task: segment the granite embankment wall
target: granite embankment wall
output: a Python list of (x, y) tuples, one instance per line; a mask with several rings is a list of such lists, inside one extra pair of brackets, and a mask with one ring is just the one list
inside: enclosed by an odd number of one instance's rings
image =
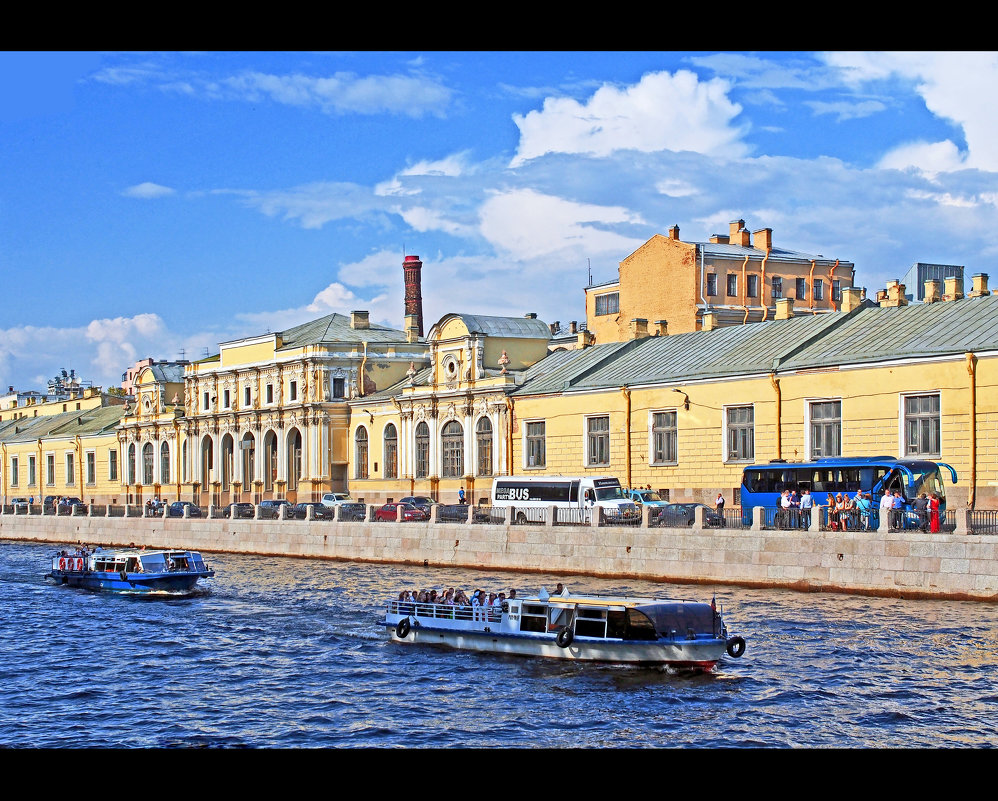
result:
[(998, 536), (920, 533), (716, 530), (621, 527), (492, 525), (482, 524), (297, 521), (1, 515), (0, 539), (72, 544), (83, 543), (119, 546), (180, 547), (210, 552), (220, 552), (455, 567), (492, 570), (644, 579), (674, 583), (721, 584), (812, 591), (832, 591), (907, 598), (941, 598), (998, 601)]

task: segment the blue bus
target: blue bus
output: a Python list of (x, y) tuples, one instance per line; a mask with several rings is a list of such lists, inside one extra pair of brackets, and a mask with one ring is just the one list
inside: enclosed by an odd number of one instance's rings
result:
[(900, 491), (905, 501), (904, 510), (910, 511), (912, 501), (922, 493), (936, 493), (940, 501), (940, 515), (945, 513), (945, 487), (940, 468), (944, 466), (949, 472), (953, 483), (957, 483), (957, 473), (950, 465), (940, 462), (879, 456), (875, 457), (844, 457), (826, 458), (809, 462), (789, 462), (781, 460), (746, 467), (743, 472), (740, 501), (743, 523), (751, 526), (753, 507), (779, 508), (781, 495), (784, 490), (796, 491), (798, 496), (806, 489), (814, 496), (816, 504), (824, 505), (827, 494), (847, 493), (851, 496), (861, 490), (872, 495), (875, 505), (885, 490)]

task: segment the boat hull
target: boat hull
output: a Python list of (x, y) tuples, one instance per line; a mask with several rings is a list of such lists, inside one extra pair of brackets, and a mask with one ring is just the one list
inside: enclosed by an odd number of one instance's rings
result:
[(479, 623), (477, 629), (440, 626), (441, 621), (424, 622), (412, 617), (405, 636), (400, 636), (399, 623), (404, 616), (389, 615), (380, 622), (386, 629), (392, 641), (409, 644), (427, 644), (488, 653), (641, 666), (664, 666), (679, 670), (711, 671), (726, 653), (725, 639), (665, 640), (629, 641), (606, 638), (575, 636), (567, 647), (560, 647), (555, 633), (536, 634), (499, 631), (500, 627)]
[(61, 571), (53, 570), (49, 577), (58, 584), (96, 591), (131, 594), (149, 594), (160, 593), (173, 594), (190, 593), (195, 590), (199, 579), (214, 576), (213, 571), (197, 572), (173, 572), (161, 574), (137, 573), (127, 573), (123, 579), (120, 574), (99, 572)]

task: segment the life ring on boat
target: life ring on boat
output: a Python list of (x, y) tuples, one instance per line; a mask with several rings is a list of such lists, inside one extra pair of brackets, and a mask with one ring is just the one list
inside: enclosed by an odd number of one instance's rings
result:
[(404, 639), (410, 631), (411, 625), (409, 618), (405, 617), (399, 621), (396, 627), (396, 634), (400, 639)]
[(65, 559), (60, 557), (59, 562), (59, 567), (60, 571), (65, 569)]
[(127, 579), (127, 574), (126, 570), (122, 569), (119, 574), (120, 577), (122, 581), (126, 581)]
[(746, 644), (744, 639), (739, 636), (729, 638), (726, 642), (726, 650), (729, 656), (733, 658), (738, 658), (742, 656), (745, 650)]
[(557, 645), (562, 648), (566, 648), (570, 646), (574, 639), (574, 633), (572, 629), (566, 627), (561, 629), (558, 633), (556, 639)]

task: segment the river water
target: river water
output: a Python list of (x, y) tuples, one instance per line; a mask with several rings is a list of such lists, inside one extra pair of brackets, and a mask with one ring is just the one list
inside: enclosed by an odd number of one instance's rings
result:
[[(945, 601), (912, 601), (585, 578), (233, 555), (208, 555), (217, 574), (197, 596), (181, 599), (138, 599), (58, 587), (43, 579), (52, 545), (0, 541), (0, 747), (252, 747), (709, 747), (992, 747), (998, 745), (997, 604)], [(460, 587), (531, 592), (562, 579), (574, 591), (650, 595), (708, 601), (715, 592), (730, 632), (748, 640), (744, 657), (726, 660), (710, 675), (681, 675), (662, 670), (574, 664), (519, 657), (502, 657), (391, 643), (376, 624), (386, 599), (404, 588)]]

